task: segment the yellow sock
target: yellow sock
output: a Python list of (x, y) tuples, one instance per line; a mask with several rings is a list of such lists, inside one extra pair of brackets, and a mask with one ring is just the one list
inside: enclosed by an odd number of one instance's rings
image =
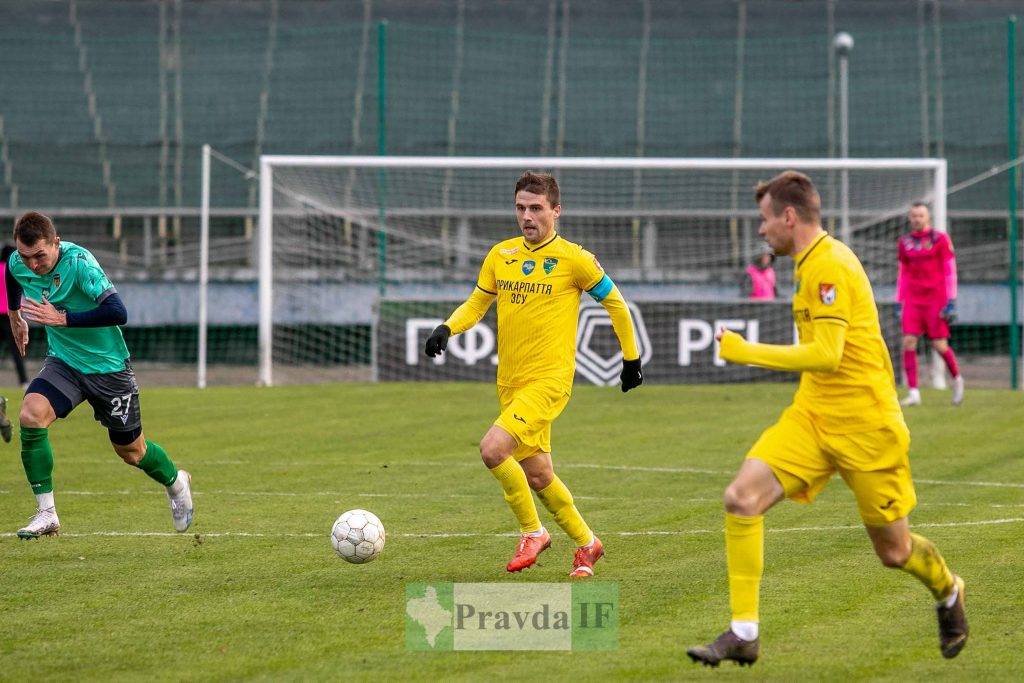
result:
[(593, 539), (593, 533), (580, 514), (576, 507), (571, 493), (561, 480), (556, 475), (548, 486), (538, 491), (538, 495), (545, 506), (552, 514), (556, 522), (578, 546), (588, 545)]
[(502, 487), (505, 499), (518, 521), (520, 526), (521, 533), (531, 533), (541, 530), (541, 524), (536, 507), (525, 473), (522, 468), (513, 457), (509, 457), (496, 467), (489, 469), (493, 476), (498, 480)]
[(726, 548), (732, 619), (736, 621), (759, 621), (759, 586), (763, 571), (763, 545), (764, 531), (762, 515), (747, 517), (726, 513), (725, 524)]
[(954, 582), (953, 577), (940, 553), (933, 543), (922, 536), (910, 533), (912, 543), (910, 556), (902, 569), (919, 579), (931, 592), (936, 600), (942, 600), (948, 597), (953, 590)]

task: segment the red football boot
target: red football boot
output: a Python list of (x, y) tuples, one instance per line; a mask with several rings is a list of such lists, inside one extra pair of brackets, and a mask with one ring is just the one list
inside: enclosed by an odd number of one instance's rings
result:
[(573, 562), (573, 569), (570, 574), (570, 578), (586, 578), (594, 576), (593, 565), (605, 554), (602, 542), (595, 536), (592, 544), (588, 546), (578, 547), (576, 550)]
[(508, 572), (518, 572), (533, 565), (536, 561), (540, 553), (550, 547), (551, 543), (551, 538), (549, 533), (545, 529), (542, 534), (538, 536), (532, 536), (528, 534), (523, 534), (520, 539), (513, 557), (508, 563), (506, 568)]

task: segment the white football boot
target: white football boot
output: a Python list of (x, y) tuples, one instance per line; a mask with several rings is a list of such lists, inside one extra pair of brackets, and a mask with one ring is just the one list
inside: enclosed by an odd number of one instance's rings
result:
[[(172, 486), (166, 488), (172, 516), (173, 526), (177, 532), (184, 532), (188, 530), (192, 522), (193, 516), (193, 505), (190, 485), (191, 477), (187, 471), (179, 469), (177, 478)], [(172, 493), (172, 489), (178, 489), (177, 493)]]
[(962, 374), (952, 380), (952, 397), (951, 401), (953, 406), (958, 406), (962, 404), (964, 397), (964, 380)]
[(17, 536), (24, 540), (36, 539), (42, 536), (57, 535), (60, 527), (59, 520), (54, 507), (44, 509), (39, 509), (35, 514), (27, 525), (17, 531)]
[(907, 407), (921, 404), (921, 397), (919, 389), (913, 388), (908, 391), (907, 396), (900, 401), (901, 406)]

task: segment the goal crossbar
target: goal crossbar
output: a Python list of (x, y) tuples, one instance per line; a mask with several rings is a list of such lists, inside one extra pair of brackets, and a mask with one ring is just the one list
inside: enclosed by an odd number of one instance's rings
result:
[(500, 168), (524, 169), (531, 167), (555, 169), (634, 170), (755, 170), (761, 168), (800, 168), (822, 170), (914, 169), (944, 171), (947, 165), (946, 159), (936, 158), (672, 158), (650, 157), (496, 157), (462, 156), (354, 156), (262, 155), (261, 166), (324, 167), (336, 166), (374, 168), (439, 168), (443, 169)]

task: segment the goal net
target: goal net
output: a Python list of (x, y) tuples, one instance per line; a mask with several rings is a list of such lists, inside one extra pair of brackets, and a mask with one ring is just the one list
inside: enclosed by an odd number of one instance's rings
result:
[[(939, 230), (946, 225), (946, 161), (938, 159), (716, 159), (263, 156), (260, 169), (259, 234), (259, 376), (262, 383), (362, 380), (494, 380), (497, 333), (493, 309), (477, 327), (453, 339), (445, 356), (432, 360), (422, 355), (423, 340), (472, 290), (482, 259), (493, 243), (519, 235), (512, 204), (515, 181), (524, 169), (554, 173), (562, 189), (559, 234), (593, 252), (630, 301), (650, 382), (773, 381), (787, 376), (749, 368), (726, 366), (718, 357), (713, 330), (724, 325), (764, 342), (789, 343), (794, 335), (788, 300), (792, 291), (792, 261), (776, 259), (777, 300), (752, 302), (745, 289), (746, 269), (763, 250), (753, 187), (786, 168), (808, 173), (821, 193), (825, 228), (854, 247), (873, 282), (887, 341), (895, 354), (900, 336), (892, 299), (896, 272), (896, 237), (907, 229), (907, 213), (912, 202), (927, 202)], [(583, 297), (577, 343), (577, 381), (612, 384), (622, 360), (604, 309)], [(546, 276), (539, 266), (529, 277)]]

